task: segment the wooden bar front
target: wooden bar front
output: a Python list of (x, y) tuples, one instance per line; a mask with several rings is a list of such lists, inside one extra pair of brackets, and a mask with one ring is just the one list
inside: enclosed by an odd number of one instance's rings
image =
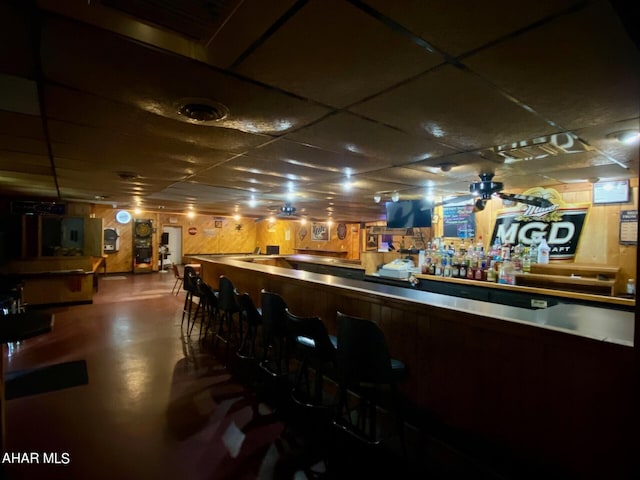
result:
[[(376, 322), (383, 330), (393, 356), (404, 360), (411, 374), (402, 387), (404, 393), (418, 411), (431, 414), (449, 427), (469, 433), (521, 458), (582, 478), (623, 478), (630, 470), (628, 434), (632, 409), (632, 376), (633, 348), (628, 345), (593, 339), (541, 327), (497, 319), (487, 314), (475, 314), (435, 305), (423, 305), (402, 297), (401, 288), (381, 286), (394, 294), (383, 295), (365, 282), (226, 259), (203, 259), (201, 275), (206, 282), (217, 288), (220, 275), (228, 276), (240, 292), (248, 292), (258, 304), (262, 288), (281, 294), (294, 314), (321, 316), (331, 333), (336, 331), (336, 311), (368, 318)], [(490, 309), (485, 302), (476, 302)]]

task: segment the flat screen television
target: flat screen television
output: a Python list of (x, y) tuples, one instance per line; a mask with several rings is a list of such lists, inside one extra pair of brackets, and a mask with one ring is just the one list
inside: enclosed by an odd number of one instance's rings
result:
[(406, 201), (390, 202), (386, 202), (386, 212), (387, 228), (402, 228), (425, 227), (431, 227), (431, 214), (432, 208), (430, 203), (425, 200), (404, 200)]

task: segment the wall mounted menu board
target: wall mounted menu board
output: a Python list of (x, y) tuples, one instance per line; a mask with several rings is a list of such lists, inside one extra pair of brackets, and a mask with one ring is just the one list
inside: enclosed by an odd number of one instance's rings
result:
[(620, 203), (625, 203), (629, 202), (629, 180), (623, 180), (621, 181), (610, 181), (598, 182), (593, 184), (593, 204)]
[(637, 245), (638, 219), (638, 210), (625, 210), (620, 212), (620, 222), (619, 243), (625, 245)]
[(473, 212), (473, 205), (460, 205), (456, 206), (443, 206), (443, 219), (444, 237), (470, 238), (475, 237), (475, 216)]

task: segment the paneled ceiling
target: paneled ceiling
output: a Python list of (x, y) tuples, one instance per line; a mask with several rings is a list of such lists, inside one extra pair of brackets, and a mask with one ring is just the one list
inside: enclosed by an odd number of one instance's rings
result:
[[(480, 172), (492, 172), (509, 189), (638, 177), (638, 146), (619, 143), (614, 133), (640, 127), (640, 54), (621, 2), (566, 0), (459, 2), (438, 0), (117, 0), (32, 1), (0, 0), (0, 189), (2, 196), (105, 204), (181, 213), (189, 207), (206, 214), (261, 217), (288, 202), (310, 218), (360, 222), (383, 218), (385, 201), (396, 191), (402, 199), (466, 195)], [(528, 147), (546, 143), (554, 148), (551, 153), (532, 152)]]

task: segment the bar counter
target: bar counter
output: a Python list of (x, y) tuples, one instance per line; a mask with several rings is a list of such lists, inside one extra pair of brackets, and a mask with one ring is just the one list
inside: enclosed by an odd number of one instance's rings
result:
[[(195, 257), (202, 266), (202, 277), (209, 284), (217, 286), (220, 274), (229, 277), (239, 292), (248, 292), (259, 305), (261, 288), (281, 294), (294, 314), (321, 316), (331, 334), (336, 332), (336, 311), (372, 319), (383, 329), (392, 356), (403, 360), (409, 370), (409, 378), (400, 385), (412, 412), (425, 413), (453, 430), (466, 432), (501, 451), (566, 474), (564, 478), (625, 478), (631, 463), (628, 454), (630, 428), (633, 409), (633, 345), (634, 313), (583, 305), (561, 304), (545, 309), (526, 309), (293, 269), (253, 262), (252, 257), (204, 257)], [(286, 257), (271, 260), (286, 267)]]

